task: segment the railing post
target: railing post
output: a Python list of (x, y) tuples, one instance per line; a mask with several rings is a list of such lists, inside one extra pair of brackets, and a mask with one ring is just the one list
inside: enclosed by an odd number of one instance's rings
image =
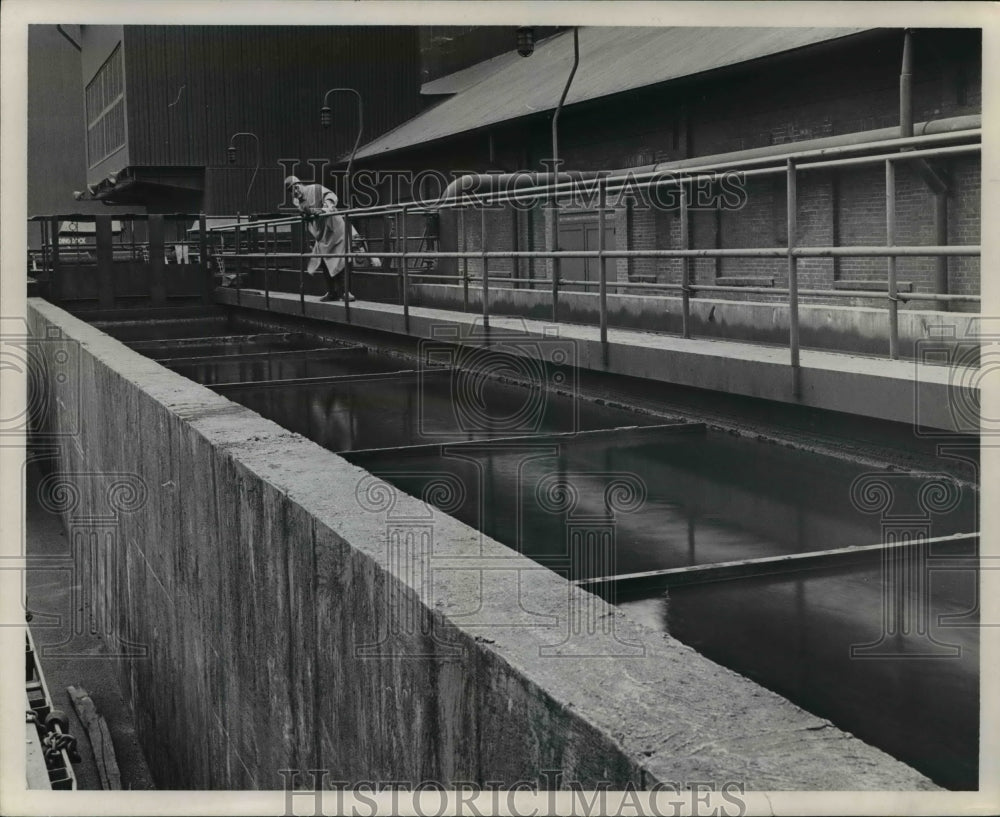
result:
[(605, 246), (606, 242), (605, 231), (606, 186), (599, 178), (598, 240), (599, 266), (599, 301), (600, 323), (600, 340), (602, 344), (607, 344), (607, 284)]
[(481, 241), (482, 263), (482, 305), (483, 325), (484, 329), (489, 328), (489, 274), (487, 252), (487, 236), (486, 209), (485, 205), (481, 211)]
[[(204, 279), (204, 300), (210, 303), (213, 299), (214, 288), (213, 284), (214, 275), (208, 253), (207, 219), (205, 213), (199, 213), (198, 223), (199, 227), (199, 257)], [(134, 261), (134, 223), (133, 221), (132, 238), (132, 253)]]
[(51, 217), (50, 222), (51, 254), (50, 291), (52, 297), (56, 300), (61, 300), (63, 297), (61, 282), (61, 270), (59, 238), (59, 229), (60, 223), (57, 217)]
[(264, 275), (265, 305), (266, 309), (270, 310), (269, 284), (270, 240), (270, 227), (266, 222), (264, 225)]
[(165, 264), (166, 237), (165, 232), (165, 220), (163, 215), (149, 215), (147, 223), (149, 249), (150, 281), (150, 294), (154, 306), (162, 306), (166, 304), (167, 286)]
[(797, 239), (797, 191), (796, 168), (794, 160), (788, 159), (786, 170), (787, 196), (787, 240), (788, 260), (789, 326), (790, 362), (793, 369), (795, 395), (799, 395), (799, 332), (797, 258), (793, 252)]
[[(112, 308), (115, 302), (114, 291), (114, 280), (112, 234), (111, 216), (95, 216), (96, 259), (97, 263), (99, 303), (102, 308)], [(162, 289), (156, 290), (158, 282), (162, 288), (163, 260), (161, 252), (157, 277), (157, 268), (153, 266), (152, 283), (154, 288), (152, 292), (154, 305), (162, 306), (165, 299)], [(160, 244), (162, 249), (162, 216), (160, 216), (161, 236)]]
[(51, 270), (49, 262), (50, 258), (49, 247), (49, 222), (44, 219), (39, 222), (40, 229), (42, 256), (42, 272), (48, 276), (49, 280), (50, 294), (52, 285), (51, 278)]
[(305, 261), (306, 229), (306, 223), (304, 215), (300, 220), (299, 243), (299, 283), (300, 305), (301, 313), (305, 314), (305, 295), (304, 288), (306, 263)]
[(343, 217), (344, 223), (345, 238), (344, 247), (346, 255), (344, 259), (344, 296), (345, 321), (350, 324), (350, 297), (350, 278), (352, 263), (352, 257), (350, 254), (353, 248), (351, 225), (349, 217), (346, 213)]
[[(558, 172), (556, 171), (553, 182), (551, 228), (550, 247), (553, 253), (559, 252), (559, 215), (558, 194), (555, 187), (558, 183)], [(558, 322), (558, 309), (559, 281), (561, 270), (561, 260), (554, 254), (551, 259), (552, 263), (551, 273), (552, 277), (552, 322)]]
[(397, 228), (397, 240), (401, 240), (401, 279), (404, 322), (404, 331), (408, 334), (410, 330), (409, 309), (408, 259), (407, 261), (408, 239), (407, 206), (403, 205), (399, 217), (402, 232)]
[[(234, 259), (236, 291), (237, 295), (237, 304), (241, 305), (241, 262), (240, 258), (241, 252), (241, 227), (240, 229), (241, 218), (240, 214), (237, 214), (237, 224), (235, 232), (235, 255)], [(152, 246), (150, 250), (152, 253)]]
[[(890, 359), (899, 359), (898, 302), (897, 261), (896, 256), (888, 256), (887, 261), (888, 294), (889, 352)], [(891, 247), (895, 245), (896, 239), (895, 176), (895, 166), (892, 160), (887, 159), (885, 163), (886, 228), (886, 238), (887, 246)]]
[[(463, 274), (463, 311), (468, 313), (469, 305), (469, 291), (468, 258), (463, 256), (462, 260)], [(460, 227), (462, 235), (462, 253), (467, 252), (468, 246), (467, 235), (465, 221), (465, 209), (461, 208), (459, 212), (460, 222)]]
[[(691, 338), (690, 323), (690, 294), (691, 272), (691, 259), (685, 255), (682, 260), (682, 337)], [(680, 185), (680, 241), (681, 249), (685, 250), (690, 249), (690, 231), (687, 189), (683, 180)]]

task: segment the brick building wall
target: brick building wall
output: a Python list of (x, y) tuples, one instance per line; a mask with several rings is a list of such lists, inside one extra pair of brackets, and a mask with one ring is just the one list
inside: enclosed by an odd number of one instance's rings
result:
[[(816, 46), (769, 60), (571, 106), (560, 117), (560, 155), (569, 170), (617, 169), (898, 125), (898, 84), (903, 32), (883, 30)], [(885, 167), (881, 166), (803, 172), (798, 175), (798, 244), (812, 246), (885, 244)], [(980, 32), (972, 30), (917, 31), (914, 36), (913, 110), (916, 121), (979, 113), (981, 101)], [(785, 176), (748, 178), (745, 204), (738, 210), (703, 208), (691, 210), (691, 246), (698, 248), (786, 247), (787, 243)], [(455, 169), (541, 169), (540, 160), (551, 153), (548, 116), (534, 120), (521, 120), (492, 129), (492, 156), (487, 155), (488, 136), (480, 133), (458, 137), (434, 147), (399, 154), (419, 166)], [(933, 162), (951, 183), (948, 199), (948, 244), (974, 244), (979, 242), (980, 176), (978, 157), (962, 156)], [(612, 201), (616, 248), (667, 249), (681, 246), (678, 211), (644, 207), (630, 200)], [(897, 241), (904, 244), (934, 244), (934, 195), (911, 168), (901, 163), (897, 173)], [(886, 281), (886, 259), (801, 259), (798, 269), (800, 289), (831, 289)], [(787, 261), (782, 258), (695, 259), (691, 265), (694, 281), (705, 284), (745, 281), (757, 285), (787, 286)], [(487, 213), (491, 248), (548, 249), (551, 230), (548, 214), (541, 207), (514, 220), (510, 213)], [(612, 264), (612, 279), (679, 284), (682, 265), (679, 259), (623, 259)], [(948, 290), (953, 293), (979, 294), (979, 261), (975, 257), (948, 260)], [(899, 279), (920, 293), (933, 291), (935, 259), (908, 258), (897, 261)], [(497, 263), (493, 269), (545, 281), (551, 273), (551, 263), (539, 260), (519, 265)], [(479, 248), (480, 225), (467, 222), (465, 238), (469, 247)], [(731, 296), (773, 301), (785, 297), (736, 293)], [(977, 304), (954, 305), (950, 308), (976, 311)]]

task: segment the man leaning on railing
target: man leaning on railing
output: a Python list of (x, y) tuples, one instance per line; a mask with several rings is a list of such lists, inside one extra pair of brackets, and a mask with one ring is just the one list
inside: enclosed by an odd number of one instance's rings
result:
[[(314, 240), (311, 259), (306, 271), (311, 275), (325, 267), (327, 293), (319, 299), (326, 302), (344, 298), (348, 301), (356, 300), (350, 292), (344, 293), (340, 278), (346, 264), (345, 257), (324, 257), (325, 254), (345, 253), (346, 222), (342, 216), (336, 214), (337, 196), (333, 191), (318, 183), (304, 184), (295, 175), (285, 178), (285, 187), (291, 190), (293, 202), (300, 211), (308, 216), (307, 226)], [(364, 247), (364, 240), (352, 226), (351, 250), (362, 251)], [(372, 266), (378, 267), (382, 266), (378, 258), (371, 258)]]

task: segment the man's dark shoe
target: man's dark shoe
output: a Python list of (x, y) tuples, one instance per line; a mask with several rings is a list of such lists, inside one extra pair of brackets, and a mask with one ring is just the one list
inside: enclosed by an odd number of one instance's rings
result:
[(336, 298), (333, 293), (327, 293), (318, 300), (324, 302), (331, 302), (337, 299)]

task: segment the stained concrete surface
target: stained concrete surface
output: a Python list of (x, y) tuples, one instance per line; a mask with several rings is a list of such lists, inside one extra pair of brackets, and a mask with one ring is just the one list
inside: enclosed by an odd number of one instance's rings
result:
[(65, 712), (70, 722), (69, 733), (76, 737), (81, 761), (73, 765), (79, 790), (102, 790), (101, 778), (87, 731), (76, 714), (67, 691), (70, 685), (86, 689), (110, 729), (123, 790), (148, 790), (156, 788), (136, 732), (132, 715), (123, 697), (116, 672), (104, 637), (87, 626), (79, 633), (74, 632), (74, 616), (88, 623), (94, 610), (90, 599), (83, 594), (80, 578), (69, 571), (70, 546), (58, 515), (39, 503), (39, 486), (43, 476), (38, 464), (31, 464), (26, 473), (26, 550), (29, 566), (25, 581), (29, 609), (34, 617), (29, 626), (54, 707)]
[[(552, 768), (590, 788), (599, 780), (648, 787), (657, 781), (740, 780), (750, 789), (935, 789), (928, 778), (668, 637), (633, 624), (622, 613), (476, 531), (404, 494), (381, 506), (378, 492), (362, 491), (370, 476), (343, 459), (133, 352), (51, 305), (31, 300), (28, 318), (39, 337), (56, 325), (81, 352), (80, 379), (49, 384), (54, 397), (42, 427), (56, 433), (73, 419), (64, 407), (78, 397), (87, 421), (61, 450), (63, 472), (97, 476), (81, 486), (81, 510), (92, 513), (108, 501), (109, 474), (129, 475), (152, 490), (118, 514), (116, 530), (127, 547), (107, 549), (108, 569), (93, 585), (103, 612), (130, 640), (150, 646), (147, 659), (121, 661), (145, 746), (170, 784), (192, 788), (273, 788), (280, 768), (330, 768), (345, 779), (524, 780)], [(626, 646), (606, 627), (577, 634), (570, 623), (581, 606), (597, 622), (617, 622)]]
[[(643, 331), (608, 328), (606, 345), (601, 343), (599, 327), (491, 315), (489, 331), (483, 329), (481, 315), (421, 307), (410, 307), (408, 328), (400, 305), (359, 301), (351, 304), (349, 320), (342, 304), (307, 301), (303, 315), (425, 338), (442, 338), (442, 330), (451, 331), (452, 342), (475, 346), (495, 345), (501, 332), (519, 332), (530, 338), (556, 337), (574, 344), (577, 364), (582, 368), (807, 407), (818, 408), (914, 425), (922, 428), (969, 432), (973, 429), (969, 408), (978, 401), (976, 369), (802, 349), (798, 371), (792, 370), (788, 349), (716, 339), (686, 338)], [(271, 293), (270, 312), (291, 315), (303, 314), (299, 298), (283, 293)], [(265, 310), (265, 297), (252, 291), (242, 291), (240, 306)], [(235, 293), (220, 289), (215, 296), (219, 304), (236, 305)]]

